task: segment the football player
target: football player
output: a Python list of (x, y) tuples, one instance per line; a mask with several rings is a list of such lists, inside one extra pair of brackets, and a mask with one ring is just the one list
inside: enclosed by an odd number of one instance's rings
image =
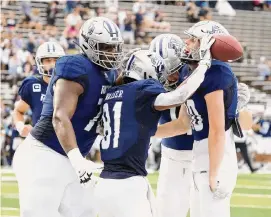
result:
[[(22, 137), (26, 137), (28, 135), (32, 128), (37, 122), (40, 117), (41, 112), (42, 108), (42, 102), (45, 96), (46, 90), (52, 74), (57, 59), (60, 57), (65, 55), (64, 49), (56, 42), (46, 42), (38, 47), (35, 58), (38, 71), (40, 75), (32, 75), (24, 79), (18, 93), (21, 98), (15, 103), (15, 107), (13, 113), (13, 118), (15, 126), (17, 130)], [(30, 108), (32, 112), (32, 125), (25, 125), (24, 122), (24, 115)]]
[[(239, 99), (237, 93), (237, 80), (232, 71), (229, 65), (220, 61), (213, 60), (211, 67), (207, 70), (205, 78), (198, 89), (186, 103), (187, 111), (190, 117), (194, 140), (193, 153), (193, 163), (192, 167), (193, 175), (193, 182), (190, 212), (190, 217), (210, 217), (219, 216), (226, 217), (230, 216), (230, 197), (235, 185), (237, 176), (237, 166), (236, 155), (233, 138), (233, 132), (240, 135), (240, 130), (237, 120), (237, 99)], [(201, 53), (199, 47), (200, 41), (208, 35), (210, 36), (217, 33), (224, 34), (229, 34), (227, 30), (221, 25), (213, 21), (203, 21), (196, 24), (185, 33), (189, 35), (189, 39), (186, 40), (186, 46), (183, 50), (182, 60), (188, 62), (181, 70), (181, 74), (188, 76), (193, 70), (197, 66), (197, 62), (201, 59)], [(178, 121), (172, 121), (171, 130), (175, 132), (178, 127)], [(247, 104), (247, 99), (239, 104), (240, 108)], [(170, 136), (174, 135), (172, 131)]]
[(93, 162), (87, 160), (83, 157), (88, 153), (97, 135), (96, 132), (97, 120), (100, 115), (99, 111), (106, 89), (110, 85), (107, 79), (106, 72), (119, 67), (123, 52), (122, 51), (123, 40), (116, 24), (107, 18), (98, 17), (87, 20), (82, 26), (79, 33), (79, 43), (82, 53), (74, 55), (64, 56), (57, 60), (55, 71), (48, 86), (40, 119), (22, 144), (16, 151), (14, 159), (14, 167), (19, 187), (20, 196), (21, 216), (37, 216), (41, 217), (72, 216), (85, 217), (97, 216), (93, 207), (94, 201), (91, 194), (92, 188), (82, 188), (92, 183), (92, 173), (96, 166)]
[[(104, 137), (101, 143), (101, 157), (104, 164), (104, 168), (100, 176), (101, 178), (95, 188), (95, 195), (99, 209), (99, 216), (104, 217), (116, 216), (121, 217), (136, 217), (140, 216), (149, 217), (156, 215), (156, 208), (154, 204), (152, 190), (146, 178), (147, 172), (145, 166), (148, 153), (150, 138), (155, 134), (162, 111), (183, 103), (197, 88), (204, 78), (205, 71), (208, 69), (210, 62), (210, 53), (209, 49), (214, 40), (207, 37), (201, 42), (201, 50), (206, 53), (195, 72), (180, 87), (173, 91), (166, 93), (163, 85), (167, 85), (167, 79), (169, 75), (173, 76), (172, 72), (168, 71), (163, 59), (158, 55), (147, 50), (141, 50), (136, 52), (131, 55), (127, 62), (123, 77), (124, 84), (109, 89), (106, 94), (103, 106), (103, 115)], [(188, 130), (186, 128), (189, 122), (183, 124), (183, 129), (179, 129), (180, 132)]]
[[(186, 217), (189, 209), (190, 189), (192, 174), (191, 168), (192, 162), (192, 152), (194, 139), (191, 130), (190, 130), (185, 134), (162, 139), (162, 155), (157, 188), (157, 196), (159, 216), (164, 217), (168, 216), (177, 217)], [(171, 81), (166, 87), (167, 90), (175, 89), (177, 85), (183, 81), (188, 75), (183, 75), (183, 71), (176, 67), (174, 63), (180, 59), (178, 57), (181, 53), (176, 53), (173, 48), (177, 40), (183, 49), (184, 44), (178, 36), (171, 34), (161, 34), (152, 41), (149, 50), (155, 52), (161, 56), (169, 66), (172, 71), (180, 70), (179, 79), (176, 78), (167, 79)], [(176, 107), (165, 111), (161, 114), (160, 124), (164, 124), (173, 120), (176, 120), (179, 115), (180, 107)], [(246, 94), (247, 90), (241, 84), (238, 90), (239, 97), (247, 98)]]

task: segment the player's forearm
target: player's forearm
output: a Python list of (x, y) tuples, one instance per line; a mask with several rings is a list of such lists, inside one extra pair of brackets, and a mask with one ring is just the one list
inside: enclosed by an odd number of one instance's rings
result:
[(184, 81), (177, 89), (171, 92), (166, 93), (162, 93), (158, 95), (154, 103), (154, 105), (155, 109), (160, 111), (168, 109), (174, 107), (183, 103), (195, 92), (203, 81), (205, 76), (205, 73), (208, 68), (207, 65), (203, 65), (199, 64), (199, 66), (194, 70), (193, 74), (189, 76), (189, 78)]
[(24, 113), (21, 112), (16, 109), (15, 108), (12, 115), (15, 126), (17, 124), (15, 123), (22, 122), (24, 123)]
[(239, 118), (238, 118), (240, 125), (243, 131), (244, 130), (250, 130), (252, 128), (253, 122), (252, 114), (249, 110), (245, 109), (243, 109), (243, 110), (239, 112)]
[(75, 148), (78, 148), (77, 144), (74, 130), (71, 122), (68, 116), (63, 115), (58, 113), (59, 112), (55, 112), (53, 116), (53, 121), (52, 119), (53, 126), (59, 141), (65, 152), (67, 153), (71, 150)]
[(159, 138), (166, 138), (175, 136), (185, 134), (189, 129), (190, 128), (183, 123), (183, 122), (178, 119), (172, 121), (158, 126), (156, 133), (154, 136), (154, 137)]
[(209, 134), (208, 140), (209, 158), (209, 172), (210, 177), (217, 177), (218, 172), (224, 155), (225, 137), (225, 131), (213, 130), (210, 129)]

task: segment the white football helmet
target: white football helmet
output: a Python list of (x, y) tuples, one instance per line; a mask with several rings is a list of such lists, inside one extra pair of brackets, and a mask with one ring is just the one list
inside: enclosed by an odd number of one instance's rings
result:
[(96, 17), (90, 19), (86, 21), (82, 26), (79, 33), (79, 43), (80, 47), (87, 57), (94, 63), (106, 69), (115, 69), (119, 68), (123, 55), (123, 40), (120, 31), (118, 27), (114, 22), (107, 18), (103, 17)]
[(130, 78), (137, 80), (142, 80), (152, 78), (158, 80), (162, 77), (163, 77), (166, 72), (165, 67), (165, 63), (163, 59), (158, 55), (155, 53), (151, 52), (148, 50), (140, 50), (133, 53), (128, 60), (125, 68), (123, 74), (123, 78), (127, 77)]
[[(191, 38), (193, 39), (197, 39), (201, 40), (202, 37), (208, 35), (220, 34), (229, 35), (229, 34), (228, 30), (219, 23), (214, 21), (200, 21), (192, 26), (192, 27), (185, 31), (183, 32)], [(196, 48), (190, 48), (188, 49), (184, 48), (182, 52), (181, 59), (184, 60), (200, 61), (199, 47), (194, 47)]]
[[(167, 74), (169, 75), (173, 74), (180, 69), (183, 64), (180, 59), (181, 53), (185, 45), (182, 39), (178, 36), (174, 34), (161, 34), (153, 39), (151, 42), (149, 49), (152, 52), (154, 52), (161, 56), (164, 60), (166, 65)], [(165, 88), (169, 90), (174, 89), (177, 87), (178, 79), (174, 82), (170, 82), (166, 79), (165, 83), (163, 84)]]
[(53, 70), (46, 70), (45, 71), (44, 66), (42, 63), (42, 59), (47, 58), (58, 58), (65, 55), (65, 52), (61, 45), (56, 42), (45, 42), (38, 47), (35, 58), (36, 63), (39, 74), (51, 77)]

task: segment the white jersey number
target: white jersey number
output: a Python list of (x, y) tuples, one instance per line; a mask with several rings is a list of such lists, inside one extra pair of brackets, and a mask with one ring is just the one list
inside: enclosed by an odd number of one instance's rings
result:
[(201, 131), (203, 128), (203, 120), (201, 116), (198, 112), (195, 107), (195, 104), (193, 100), (187, 100), (186, 104), (187, 106), (187, 110), (191, 118), (191, 125), (193, 130), (197, 131)]
[[(110, 127), (111, 120), (109, 111), (109, 107), (107, 103), (105, 103), (103, 107), (103, 113), (102, 118), (104, 125), (104, 137), (101, 144), (102, 149), (108, 149), (110, 145), (110, 139), (112, 132), (111, 125)], [(114, 125), (113, 148), (118, 148), (118, 143), (120, 132), (120, 124), (121, 116), (122, 102), (116, 102), (113, 108), (114, 118), (113, 116)]]
[[(178, 115), (179, 115), (180, 109), (177, 115), (177, 110), (176, 112), (177, 108), (178, 107), (173, 107), (175, 108), (171, 108), (170, 111), (170, 116), (171, 120), (176, 120)], [(188, 135), (192, 135), (192, 132), (191, 127), (187, 132), (186, 134)]]
[[(100, 109), (97, 115), (92, 119), (91, 119), (84, 129), (84, 130), (89, 132), (92, 128), (96, 122), (97, 122), (100, 117), (100, 116), (102, 113), (102, 108), (100, 107)], [(98, 106), (101, 106), (102, 102), (103, 102), (103, 98), (100, 98), (98, 102)]]

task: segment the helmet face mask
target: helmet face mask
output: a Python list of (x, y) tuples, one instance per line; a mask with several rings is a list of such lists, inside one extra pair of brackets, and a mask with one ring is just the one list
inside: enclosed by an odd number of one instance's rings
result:
[(164, 79), (164, 83), (161, 82), (166, 90), (169, 91), (175, 90), (178, 86), (179, 82), (179, 70), (178, 68), (175, 72), (171, 72), (171, 74), (166, 77), (168, 78)]
[(79, 39), (79, 43), (82, 50), (91, 61), (96, 64), (108, 70), (112, 69), (116, 69), (120, 67), (123, 56), (123, 40), (121, 36), (120, 30), (114, 22), (107, 18), (101, 17), (97, 17), (92, 19), (87, 20), (83, 25), (80, 30)]
[[(58, 43), (54, 42), (46, 42), (39, 46), (37, 50), (35, 59), (37, 67), (39, 74), (43, 75), (44, 76), (51, 77), (54, 71), (55, 63), (55, 61), (60, 57), (65, 55), (65, 51), (64, 50)], [(45, 59), (49, 59), (47, 60), (49, 63), (44, 63), (44, 61)], [(54, 62), (54, 64), (52, 63), (50, 63), (50, 62)], [(48, 65), (48, 64), (51, 65), (51, 67), (49, 66)], [(56, 60), (52, 60), (52, 59), (52, 58)]]
[(182, 51), (181, 53), (181, 57), (180, 57), (183, 62), (187, 63), (195, 61), (197, 62), (200, 61), (200, 56), (199, 52), (200, 44), (200, 39), (192, 35), (189, 35), (189, 37), (186, 41), (186, 45), (184, 46)]
[[(58, 58), (59, 57), (53, 57), (47, 58), (45, 57), (40, 60), (41, 64), (40, 62), (39, 67), (40, 74), (44, 75), (45, 76), (51, 77), (54, 72), (55, 68), (55, 64)], [(47, 60), (49, 60), (49, 63), (46, 63)], [(55, 60), (52, 60), (53, 59)]]
[(115, 68), (119, 68), (123, 57), (122, 46), (123, 45), (122, 43), (118, 44), (112, 44), (96, 43), (94, 47), (93, 48), (94, 58), (98, 65), (102, 66), (103, 68), (110, 69)]

